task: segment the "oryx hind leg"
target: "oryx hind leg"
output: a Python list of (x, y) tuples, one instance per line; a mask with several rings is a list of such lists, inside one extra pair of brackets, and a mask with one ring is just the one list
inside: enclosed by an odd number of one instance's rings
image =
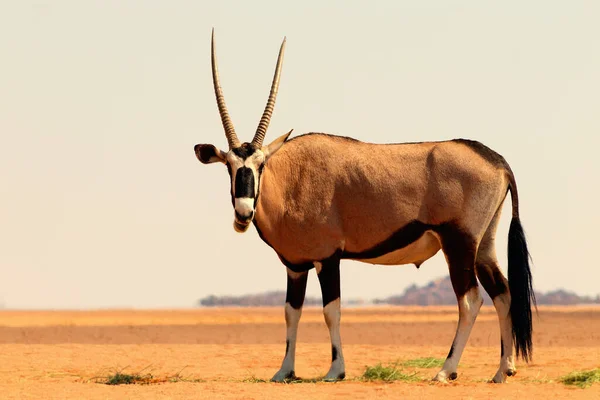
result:
[(459, 318), (457, 330), (448, 355), (442, 368), (433, 379), (443, 382), (457, 378), (457, 367), (483, 301), (478, 286), (475, 271), (475, 259), (477, 243), (471, 236), (455, 226), (448, 225), (440, 227), (438, 233), (449, 268), (452, 285), (457, 298), (459, 311)]
[(295, 357), (297, 333), (303, 305), (304, 301), (308, 275), (308, 270), (296, 272), (287, 267), (287, 288), (285, 310), (286, 332), (286, 352), (280, 370), (275, 374), (271, 380), (275, 382), (282, 382), (288, 379), (295, 379)]
[(501, 352), (499, 369), (492, 379), (494, 383), (504, 383), (507, 377), (516, 374), (513, 352), (512, 322), (510, 315), (510, 309), (511, 299), (507, 280), (500, 270), (495, 251), (495, 235), (500, 214), (501, 209), (499, 208), (485, 233), (478, 250), (476, 260), (476, 273), (480, 282), (492, 300), (498, 316), (500, 328), (501, 340)]
[(330, 368), (324, 379), (326, 381), (335, 381), (345, 379), (345, 365), (341, 342), (340, 327), (341, 314), (340, 293), (340, 258), (336, 255), (333, 256), (323, 261), (314, 263), (318, 276), (321, 288), (322, 296), (324, 318), (330, 334), (332, 353), (332, 363)]

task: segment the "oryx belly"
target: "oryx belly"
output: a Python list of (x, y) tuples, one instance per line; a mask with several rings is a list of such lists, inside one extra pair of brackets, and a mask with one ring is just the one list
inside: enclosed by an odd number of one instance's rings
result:
[(352, 259), (372, 264), (389, 265), (394, 265), (409, 264), (413, 263), (419, 265), (436, 254), (441, 248), (440, 243), (435, 233), (431, 231), (426, 231), (422, 236), (415, 241), (403, 247), (374, 258), (350, 258)]

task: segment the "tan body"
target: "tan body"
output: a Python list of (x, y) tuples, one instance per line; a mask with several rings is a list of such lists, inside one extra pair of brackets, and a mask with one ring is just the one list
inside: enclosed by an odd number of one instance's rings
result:
[[(263, 239), (290, 263), (297, 264), (328, 258), (338, 250), (356, 253), (364, 251), (388, 239), (392, 233), (414, 220), (430, 225), (459, 222), (462, 228), (474, 237), (480, 239), (506, 195), (509, 183), (506, 171), (491, 164), (465, 144), (453, 141), (398, 144), (371, 144), (331, 135), (311, 134), (301, 136), (289, 141), (266, 163), (262, 176), (255, 221)], [(360, 260), (376, 264), (420, 264), (437, 253), (441, 247), (438, 237), (433, 231), (427, 231), (420, 239), (403, 248), (378, 258)]]

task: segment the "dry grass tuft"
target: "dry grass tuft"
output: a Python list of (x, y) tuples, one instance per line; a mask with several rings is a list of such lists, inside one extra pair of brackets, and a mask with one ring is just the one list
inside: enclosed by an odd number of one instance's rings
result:
[(404, 361), (401, 365), (405, 367), (424, 368), (441, 368), (446, 360), (430, 357), (426, 357), (424, 358), (420, 358)]

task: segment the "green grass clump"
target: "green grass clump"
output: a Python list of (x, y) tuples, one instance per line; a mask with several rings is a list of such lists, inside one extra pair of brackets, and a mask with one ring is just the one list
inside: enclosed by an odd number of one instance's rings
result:
[(419, 358), (405, 361), (401, 365), (405, 367), (424, 368), (441, 368), (446, 360), (430, 357), (426, 357), (424, 358)]
[(600, 382), (600, 368), (598, 368), (593, 370), (573, 372), (561, 378), (560, 381), (566, 385), (572, 385), (577, 386), (581, 388), (585, 388), (590, 386), (594, 383)]
[(412, 382), (421, 380), (416, 373), (412, 374), (407, 374), (398, 369), (398, 362), (385, 366), (380, 363), (374, 366), (366, 366), (365, 371), (361, 377), (361, 380), (368, 381), (381, 381), (385, 382), (400, 381), (405, 381)]
[(107, 377), (104, 383), (108, 385), (138, 384), (147, 384), (151, 382), (153, 378), (151, 374), (143, 375), (135, 374), (131, 374), (116, 372), (116, 373)]

